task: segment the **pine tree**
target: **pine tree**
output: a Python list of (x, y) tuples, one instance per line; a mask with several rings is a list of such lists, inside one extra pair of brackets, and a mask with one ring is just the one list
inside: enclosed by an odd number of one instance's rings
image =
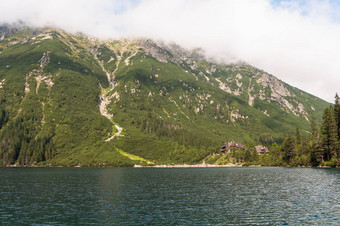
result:
[(295, 141), (293, 137), (294, 136), (288, 135), (289, 136), (285, 138), (283, 145), (283, 150), (285, 155), (285, 159), (287, 163), (291, 160), (290, 159), (294, 157), (295, 155)]
[(319, 132), (317, 124), (315, 118), (313, 117), (311, 121), (311, 135), (312, 135), (311, 139), (316, 140), (319, 135)]
[(321, 165), (319, 164), (323, 162), (324, 155), (323, 150), (320, 146), (320, 141), (318, 137), (317, 139), (312, 141), (311, 150), (311, 162), (313, 166), (316, 166)]
[(323, 158), (324, 154), (322, 149), (320, 146), (321, 140), (320, 142), (320, 137), (319, 130), (316, 123), (315, 118), (312, 118), (311, 123), (311, 131), (312, 131), (310, 139), (310, 145), (311, 151), (310, 149), (311, 158), (310, 160), (313, 166), (317, 166), (321, 163), (323, 162)]
[(336, 92), (335, 99), (334, 114), (337, 128), (337, 132), (338, 140), (340, 139), (340, 99), (337, 93)]
[(325, 109), (323, 116), (323, 122), (322, 122), (320, 134), (321, 138), (321, 147), (324, 153), (324, 159), (328, 161), (333, 157), (337, 157), (337, 147), (338, 143), (337, 128), (334, 115), (334, 110), (332, 106), (329, 106), (331, 107)]

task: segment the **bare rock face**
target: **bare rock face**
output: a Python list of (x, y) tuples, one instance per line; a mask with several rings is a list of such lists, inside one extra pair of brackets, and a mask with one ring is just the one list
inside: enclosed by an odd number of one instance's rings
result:
[[(155, 42), (151, 40), (147, 39), (140, 39), (139, 42), (140, 47), (143, 48), (146, 54), (150, 55), (155, 58), (159, 61), (165, 63), (171, 62), (180, 65), (186, 64), (190, 66), (193, 71), (197, 68), (196, 61), (205, 59), (205, 57), (202, 50), (198, 48), (190, 51), (185, 49), (181, 47), (175, 43), (166, 44), (160, 41), (159, 42)], [(211, 69), (214, 70), (214, 68)]]
[(44, 67), (49, 63), (50, 59), (49, 54), (50, 52), (48, 51), (46, 52), (44, 52), (43, 55), (39, 61), (38, 60), (39, 65), (39, 69), (34, 69), (30, 72), (26, 74), (25, 88), (25, 92), (26, 94), (30, 92), (30, 88), (29, 79), (30, 77), (34, 76), (37, 82), (36, 92), (38, 93), (38, 91), (41, 81), (44, 81), (48, 86), (49, 87), (53, 86), (54, 84), (51, 79), (51, 77), (50, 75), (46, 76), (47, 75), (43, 76)]
[(291, 99), (296, 96), (290, 92), (284, 84), (284, 83), (275, 77), (267, 74), (268, 73), (263, 73), (260, 78), (258, 78), (256, 82), (261, 85), (265, 88), (270, 88), (270, 97), (266, 96), (264, 92), (260, 92), (260, 99), (275, 102), (279, 104), (284, 109), (288, 112), (292, 112), (295, 116), (302, 116), (306, 117), (308, 114), (305, 109), (304, 105), (300, 103), (297, 100)]
[(5, 79), (2, 79), (0, 82), (0, 89), (3, 88), (4, 82), (5, 84)]
[(280, 80), (273, 76), (267, 75), (269, 74), (264, 73), (257, 81), (257, 82), (262, 84), (263, 87), (269, 87), (271, 90), (271, 95), (273, 99), (276, 99), (282, 96), (292, 96), (288, 89), (286, 88)]
[(169, 62), (167, 60), (167, 55), (166, 51), (165, 51), (159, 47), (156, 43), (150, 40), (140, 40), (140, 46), (145, 50), (146, 54), (150, 55), (156, 59), (161, 62), (165, 63)]

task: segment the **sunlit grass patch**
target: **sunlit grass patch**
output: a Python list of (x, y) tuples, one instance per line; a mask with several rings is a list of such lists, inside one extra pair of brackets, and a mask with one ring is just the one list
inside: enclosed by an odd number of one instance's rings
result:
[(120, 154), (129, 158), (132, 160), (147, 162), (145, 163), (150, 164), (155, 164), (155, 163), (145, 159), (139, 156), (138, 156), (131, 154), (128, 153), (123, 151), (123, 150), (116, 148), (117, 152), (121, 153)]

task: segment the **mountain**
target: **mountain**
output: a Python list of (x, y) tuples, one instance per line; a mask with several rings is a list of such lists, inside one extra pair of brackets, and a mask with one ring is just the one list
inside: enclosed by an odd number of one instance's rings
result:
[(212, 59), (207, 59), (200, 49), (186, 50), (175, 44), (167, 44), (146, 39), (101, 40), (81, 34), (71, 34), (59, 29), (51, 28), (38, 29), (21, 26), (2, 25), (0, 30), (0, 157), (3, 165), (17, 164), (22, 165), (41, 164), (46, 165), (129, 166), (137, 164), (199, 163), (205, 156), (218, 151), (223, 143), (232, 140), (245, 143), (250, 146), (262, 143), (280, 142), (285, 133), (294, 134), (296, 126), (308, 133), (310, 128), (309, 121), (313, 118), (320, 120), (323, 110), (328, 103), (303, 91), (288, 85), (272, 75), (245, 63), (233, 64), (218, 63)]

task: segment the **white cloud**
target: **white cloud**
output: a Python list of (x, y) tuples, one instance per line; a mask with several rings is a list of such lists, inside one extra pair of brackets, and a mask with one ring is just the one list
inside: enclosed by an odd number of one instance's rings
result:
[(188, 48), (201, 47), (206, 50), (207, 54), (228, 60), (235, 59), (240, 59), (275, 75), (284, 81), (301, 89), (332, 102), (335, 92), (339, 92), (340, 76), (340, 26), (336, 21), (337, 10), (328, 0), (312, 0), (302, 5), (292, 1), (281, 1), (281, 4), (271, 5), (269, 0), (143, 0), (139, 1), (107, 0), (97, 1), (87, 0), (59, 1), (37, 0), (22, 1), (16, 0), (0, 0), (0, 22), (14, 22), (20, 19), (30, 24), (39, 25), (54, 25), (70, 31), (81, 31), (99, 37), (140, 36), (173, 41)]

